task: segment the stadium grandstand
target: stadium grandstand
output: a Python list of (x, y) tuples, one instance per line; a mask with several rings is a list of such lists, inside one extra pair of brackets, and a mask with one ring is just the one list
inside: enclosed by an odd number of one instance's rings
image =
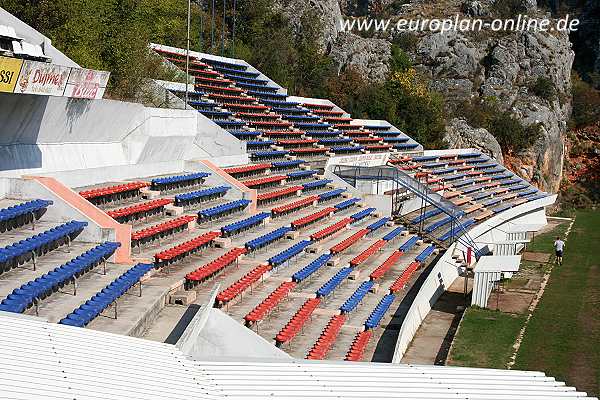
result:
[[(173, 108), (155, 108), (103, 98), (108, 72), (82, 69), (53, 47), (47, 38), (0, 9), (0, 66), (14, 73), (14, 81), (0, 93), (0, 312), (1, 364), (6, 372), (0, 380), (0, 393), (11, 399), (54, 398), (315, 398), (583, 398), (587, 395), (539, 372), (403, 365), (399, 363), (418, 327), (442, 292), (470, 270), (474, 275), (473, 305), (486, 302), (495, 281), (517, 271), (520, 255), (531, 234), (546, 224), (545, 208), (553, 204), (557, 196), (540, 191), (476, 149), (429, 150), (388, 122), (355, 119), (329, 100), (295, 97), (243, 60), (189, 52), (190, 84), (156, 81), (156, 94), (172, 100)], [(171, 66), (185, 71), (186, 50), (152, 43), (148, 47)], [(406, 314), (390, 342), (388, 325), (402, 307)], [(388, 354), (392, 364), (370, 363), (377, 351)], [(29, 79), (37, 72), (50, 75), (46, 86)]]

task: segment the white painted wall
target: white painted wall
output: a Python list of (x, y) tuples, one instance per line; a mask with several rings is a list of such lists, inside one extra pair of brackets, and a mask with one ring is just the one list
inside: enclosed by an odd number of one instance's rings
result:
[[(454, 254), (466, 253), (466, 249), (464, 245), (454, 242), (438, 261), (425, 281), (414, 300), (402, 324), (397, 341), (392, 363), (400, 363), (405, 352), (422, 322), (440, 296), (454, 281), (459, 275), (461, 271), (452, 258)], [(470, 230), (469, 234), (480, 247), (495, 241), (506, 241), (511, 227), (519, 225), (536, 224), (545, 219), (545, 208), (555, 203), (557, 195), (553, 195), (514, 207), (481, 223)]]
[(140, 104), (108, 100), (90, 100), (30, 95), (8, 94), (0, 94), (0, 176), (15, 176), (133, 164), (147, 164), (183, 160), (213, 158), (218, 162), (227, 162), (233, 165), (246, 163), (248, 159), (243, 143), (194, 110), (183, 110), (148, 108)]

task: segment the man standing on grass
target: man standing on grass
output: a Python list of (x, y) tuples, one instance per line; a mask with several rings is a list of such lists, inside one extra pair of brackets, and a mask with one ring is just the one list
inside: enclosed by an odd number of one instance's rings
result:
[(554, 243), (554, 247), (556, 256), (556, 260), (559, 265), (562, 265), (563, 251), (565, 245), (564, 241), (561, 240), (560, 237), (557, 237), (555, 242)]

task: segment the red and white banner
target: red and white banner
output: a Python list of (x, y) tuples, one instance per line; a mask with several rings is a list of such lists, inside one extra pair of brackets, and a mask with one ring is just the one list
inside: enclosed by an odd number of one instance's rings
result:
[(72, 68), (67, 84), (64, 96), (76, 98), (95, 99), (101, 99), (107, 86), (110, 73), (105, 71), (99, 71), (87, 69)]
[(70, 72), (72, 68), (53, 64), (26, 60), (23, 63), (17, 83), (13, 93), (37, 94), (40, 95), (63, 96)]

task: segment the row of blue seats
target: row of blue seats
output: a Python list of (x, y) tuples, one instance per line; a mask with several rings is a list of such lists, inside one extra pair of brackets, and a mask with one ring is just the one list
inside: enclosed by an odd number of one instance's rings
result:
[(291, 172), (287, 174), (288, 179), (300, 179), (310, 177), (318, 173), (318, 171), (316, 170), (305, 170), (301, 171), (297, 171)]
[(284, 161), (276, 161), (271, 163), (271, 169), (285, 169), (297, 167), (306, 162), (305, 160), (288, 160)]
[(0, 249), (0, 273), (7, 271), (30, 260), (35, 256), (39, 256), (47, 253), (64, 244), (69, 242), (87, 226), (87, 222), (72, 221), (53, 228), (46, 231)]
[(134, 286), (139, 283), (141, 278), (154, 267), (153, 264), (137, 264), (107, 286), (64, 318), (59, 321), (59, 324), (82, 327), (86, 326), (90, 322), (99, 315), (107, 308)]
[(284, 237), (288, 232), (292, 231), (292, 227), (282, 227), (271, 232), (259, 237), (249, 241), (245, 243), (245, 247), (249, 250), (253, 251), (266, 246)]
[(308, 135), (312, 137), (335, 137), (341, 134), (341, 133), (342, 132), (333, 130), (334, 131), (327, 130), (325, 131), (312, 131), (305, 133)]
[(289, 152), (284, 150), (272, 150), (270, 151), (259, 151), (251, 153), (251, 158), (254, 159), (265, 159), (281, 157), (286, 155), (290, 153)]
[(247, 148), (259, 149), (260, 148), (270, 148), (270, 146), (276, 144), (276, 142), (272, 140), (263, 140), (265, 141), (259, 140), (254, 140), (250, 141), (247, 141), (246, 144)]
[(48, 200), (38, 200), (29, 201), (5, 208), (6, 209), (0, 209), (0, 232), (13, 229), (24, 225), (40, 218), (48, 207), (54, 203)]
[(335, 189), (324, 193), (319, 194), (319, 202), (327, 201), (334, 198), (339, 196), (346, 191), (346, 189), (340, 188), (339, 189)]
[(406, 137), (384, 137), (383, 140), (386, 143), (405, 143), (409, 141), (410, 139), (411, 138), (404, 136)]
[(445, 241), (461, 233), (464, 228), (465, 230), (475, 223), (475, 219), (467, 219), (469, 220), (462, 221), (459, 225), (452, 228), (437, 239), (441, 241)]
[(352, 139), (348, 138), (327, 138), (325, 139), (319, 139), (318, 142), (319, 144), (330, 145), (343, 144), (352, 142)]
[(373, 329), (379, 325), (385, 314), (395, 299), (395, 296), (392, 294), (386, 294), (380, 301), (375, 308), (371, 313), (367, 319), (364, 326), (368, 329)]
[(262, 134), (262, 132), (258, 131), (243, 131), (233, 130), (229, 130), (228, 132), (237, 138), (252, 137), (256, 137)]
[(312, 240), (304, 240), (296, 244), (268, 259), (269, 265), (276, 266), (282, 264), (287, 261), (304, 251), (306, 248), (312, 244)]
[(362, 300), (373, 287), (375, 282), (370, 280), (362, 283), (356, 290), (342, 305), (339, 309), (344, 313), (349, 313), (353, 311), (359, 304)]
[(432, 217), (434, 217), (442, 213), (442, 210), (438, 208), (433, 208), (433, 209), (425, 211), (424, 213), (414, 218), (411, 222), (414, 225), (420, 224), (422, 222)]
[(35, 301), (43, 299), (63, 287), (74, 279), (82, 275), (98, 265), (107, 259), (120, 247), (120, 243), (112, 242), (106, 242), (91, 249), (62, 265), (36, 279), (29, 282), (16, 289), (4, 299), (0, 305), (0, 311), (5, 311), (19, 313), (23, 312), (32, 305)]
[(316, 293), (318, 297), (323, 297), (327, 296), (333, 292), (336, 288), (339, 285), (348, 277), (353, 270), (353, 268), (349, 267), (345, 267), (340, 269), (337, 273), (318, 289)]
[(185, 206), (221, 197), (227, 193), (231, 188), (230, 186), (217, 186), (188, 193), (176, 195), (175, 198), (175, 206)]
[(405, 253), (409, 251), (413, 248), (420, 239), (421, 238), (417, 236), (413, 236), (410, 238), (404, 243), (398, 249), (404, 253)]
[(393, 240), (400, 235), (406, 230), (406, 228), (402, 226), (400, 226), (395, 228), (384, 236), (382, 239), (389, 242)]
[(299, 103), (297, 102), (286, 101), (272, 100), (262, 100), (262, 103), (269, 106), (276, 106), (291, 107), (299, 105)]
[(420, 145), (417, 143), (398, 143), (400, 144), (396, 144), (392, 147), (395, 149), (402, 150), (413, 149), (418, 147)]
[(240, 199), (227, 203), (217, 206), (198, 211), (198, 218), (199, 222), (210, 220), (214, 218), (223, 216), (223, 215), (242, 210), (248, 206), (251, 202), (250, 200)]
[(320, 256), (309, 264), (292, 275), (293, 280), (296, 282), (300, 282), (306, 279), (315, 272), (325, 265), (334, 255), (329, 253)]
[(348, 208), (354, 205), (360, 201), (360, 199), (358, 198), (351, 198), (335, 205), (334, 204), (334, 209), (335, 207), (337, 211), (340, 211)]
[(200, 182), (210, 175), (210, 173), (202, 172), (193, 173), (161, 178), (155, 178), (151, 180), (151, 189), (168, 190), (174, 188), (186, 186)]
[(382, 227), (388, 222), (390, 221), (390, 218), (388, 217), (384, 217), (366, 227), (371, 231), (371, 233), (377, 230)]
[(352, 152), (359, 152), (362, 150), (364, 150), (364, 146), (334, 146), (329, 149), (335, 153)]
[(434, 251), (436, 247), (434, 246), (436, 245), (430, 245), (419, 254), (415, 259), (415, 261), (417, 261), (421, 263), (425, 262), (425, 261)]
[(234, 127), (240, 127), (246, 124), (245, 123), (245, 122), (240, 121), (228, 120), (213, 120), (213, 122), (220, 126), (225, 128)]
[(303, 191), (308, 191), (318, 189), (324, 187), (334, 181), (327, 179), (321, 179), (323, 180), (318, 180), (302, 184), (303, 188)]
[(355, 222), (365, 218), (370, 215), (377, 210), (375, 209), (377, 208), (366, 208), (350, 216)]
[(426, 233), (430, 233), (443, 226), (451, 222), (454, 218), (459, 218), (465, 215), (465, 212), (461, 210), (457, 211), (454, 216), (447, 216), (427, 226), (424, 230)]
[(221, 228), (222, 235), (225, 237), (234, 235), (258, 225), (271, 216), (271, 214), (266, 212), (261, 212), (243, 220), (232, 223)]

